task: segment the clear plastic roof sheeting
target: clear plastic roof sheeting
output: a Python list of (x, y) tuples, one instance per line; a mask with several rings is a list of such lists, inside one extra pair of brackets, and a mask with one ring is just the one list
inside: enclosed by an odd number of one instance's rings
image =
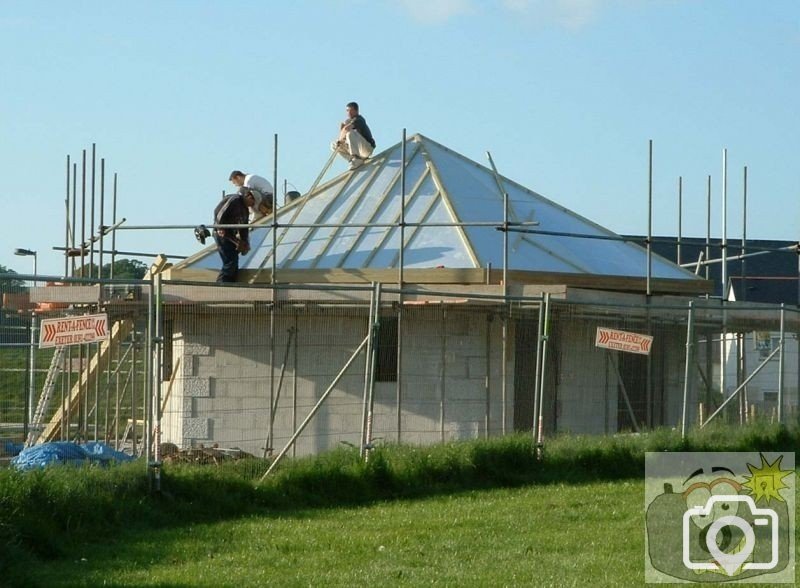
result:
[[(509, 223), (539, 223), (524, 232), (509, 232), (509, 270), (633, 277), (646, 277), (646, 249), (630, 242), (544, 234), (538, 231), (616, 238), (616, 234), (547, 199), (421, 135), (413, 135), (406, 144), (404, 266), (408, 268), (503, 268), (503, 233), (497, 229), (503, 222), (503, 189), (509, 194)], [(278, 210), (276, 264), (279, 269), (395, 269), (399, 263), (401, 203), (401, 144), (396, 144), (357, 169), (324, 181), (309, 193)], [(272, 216), (263, 218), (252, 227), (250, 253), (239, 260), (241, 270), (272, 269)], [(697, 277), (662, 257), (652, 255), (652, 277), (685, 280)], [(176, 265), (175, 269), (219, 269), (220, 261), (213, 246)], [(492, 226), (444, 226), (450, 223), (497, 223)]]

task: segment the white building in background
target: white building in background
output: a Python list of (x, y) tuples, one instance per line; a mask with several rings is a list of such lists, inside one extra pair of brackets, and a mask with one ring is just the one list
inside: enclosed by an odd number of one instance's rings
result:
[[(751, 314), (759, 311), (764, 319), (760, 327), (741, 334), (726, 334), (724, 356), (725, 372), (724, 385), (726, 398), (733, 393), (742, 382), (756, 370), (758, 370), (743, 390), (749, 413), (772, 419), (776, 418), (780, 388), (784, 414), (795, 414), (798, 408), (800, 384), (800, 349), (798, 345), (798, 307), (791, 302), (796, 302), (798, 293), (798, 278), (786, 276), (777, 277), (751, 276), (743, 278), (737, 276), (730, 279), (728, 299)], [(784, 334), (780, 329), (780, 309), (777, 305), (784, 301)], [(719, 379), (719, 369), (715, 375)], [(783, 346), (781, 359), (781, 341)]]

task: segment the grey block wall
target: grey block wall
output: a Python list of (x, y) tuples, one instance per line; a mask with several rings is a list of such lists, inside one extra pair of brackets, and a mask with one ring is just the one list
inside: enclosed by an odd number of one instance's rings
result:
[[(257, 455), (263, 455), (269, 428), (270, 368), (269, 315), (252, 313), (243, 316), (210, 313), (202, 316), (174, 316), (173, 357), (181, 362), (169, 396), (162, 424), (162, 439), (184, 447), (218, 444), (222, 447), (237, 447)], [(499, 320), (487, 324), (485, 313), (460, 310), (438, 310), (406, 312), (403, 322), (403, 377), (401, 391), (401, 440), (405, 443), (431, 443), (443, 440), (474, 438), (485, 435), (487, 396), (487, 327), (489, 331), (490, 433), (499, 434), (502, 428), (501, 377), (502, 343)], [(367, 333), (367, 316), (359, 311), (320, 313), (311, 311), (277, 317), (273, 392), (277, 395), (282, 363), (287, 359), (274, 418), (272, 447), (277, 451), (289, 440), (295, 425), (300, 424)], [(360, 442), (365, 366), (365, 355), (361, 354), (337, 385), (296, 443), (296, 455), (317, 453), (346, 443), (356, 445)], [(393, 442), (397, 440), (397, 382), (376, 382), (372, 438)], [(513, 420), (513, 361), (507, 367), (507, 424)], [(294, 370), (294, 346), (285, 354), (293, 328), (296, 332), (297, 371)], [(162, 383), (162, 395), (170, 384)]]
[[(244, 315), (210, 314), (174, 317), (173, 357), (181, 361), (165, 410), (162, 439), (183, 447), (217, 444), (222, 447), (237, 447), (260, 456), (268, 445), (270, 382), (269, 314), (252, 312)], [(401, 386), (400, 440), (405, 443), (423, 444), (486, 436), (488, 384), (489, 434), (502, 433), (502, 320), (487, 321), (486, 308), (465, 306), (457, 307), (423, 307), (403, 313), (403, 376)], [(293, 316), (283, 313), (276, 317), (274, 357), (274, 392), (277, 396), (272, 449), (281, 450), (367, 333), (367, 315), (362, 309), (324, 311), (299, 309)], [(618, 381), (609, 361), (618, 361), (616, 354), (594, 346), (597, 322), (578, 319), (559, 321), (551, 341), (545, 405), (546, 420), (556, 414), (556, 431), (583, 434), (616, 433), (619, 401)], [(358, 446), (360, 439), (366, 357), (362, 354), (354, 362), (295, 444), (296, 455), (317, 453), (346, 443)], [(653, 351), (664, 357), (664, 423), (677, 424), (681, 408), (685, 333), (662, 328)], [(372, 437), (382, 443), (398, 440), (397, 382), (376, 382)], [(513, 429), (514, 385), (514, 324), (510, 320), (506, 394), (506, 432)], [(291, 338), (296, 340), (296, 370), (293, 344), (285, 354)], [(552, 433), (552, 423), (545, 423), (545, 430)], [(281, 386), (280, 374), (285, 359)]]

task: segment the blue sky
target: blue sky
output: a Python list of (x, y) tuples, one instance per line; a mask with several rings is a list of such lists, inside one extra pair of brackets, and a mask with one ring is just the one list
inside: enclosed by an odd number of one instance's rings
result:
[[(705, 236), (706, 176), (713, 175), (712, 233), (721, 235), (721, 149), (728, 148), (729, 181), (728, 237), (741, 237), (742, 167), (748, 165), (748, 238), (800, 239), (800, 99), (800, 4), (794, 0), (749, 1), (709, 0), (350, 0), (275, 2), (217, 1), (57, 2), (0, 0), (0, 167), (5, 218), (0, 263), (23, 274), (31, 271), (31, 260), (13, 256), (15, 246), (38, 250), (40, 273), (62, 274), (63, 257), (51, 247), (63, 245), (66, 155), (80, 162), (81, 150), (97, 143), (98, 157), (105, 157), (107, 176), (119, 172), (118, 215), (134, 225), (206, 223), (234, 167), (272, 177), (272, 136), (280, 135), (279, 178), (305, 192), (323, 166), (347, 101), (358, 100), (381, 149), (400, 141), (402, 129), (422, 133), (483, 164), (488, 149), (503, 174), (618, 233), (647, 232), (647, 143), (654, 140), (654, 233), (677, 232), (677, 178), (684, 176), (684, 235)], [(189, 254), (200, 248), (190, 231), (120, 231), (117, 249)]]

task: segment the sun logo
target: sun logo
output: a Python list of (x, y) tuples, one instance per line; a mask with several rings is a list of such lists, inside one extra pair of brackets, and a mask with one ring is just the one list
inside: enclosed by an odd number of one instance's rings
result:
[(771, 465), (760, 453), (761, 467), (757, 467), (749, 463), (747, 465), (751, 475), (749, 476), (745, 474), (744, 477), (747, 481), (742, 484), (742, 488), (752, 495), (756, 503), (763, 498), (768, 504), (771, 498), (781, 502), (785, 502), (779, 491), (790, 488), (782, 480), (793, 473), (792, 470), (782, 470), (780, 467), (783, 455), (779, 456)]

